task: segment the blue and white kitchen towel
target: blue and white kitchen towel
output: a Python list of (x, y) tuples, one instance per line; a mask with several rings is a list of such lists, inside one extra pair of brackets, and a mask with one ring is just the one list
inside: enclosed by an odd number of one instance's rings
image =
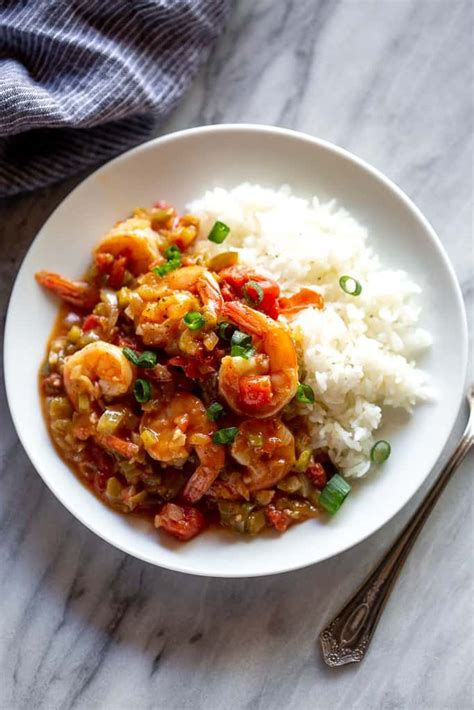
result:
[(190, 84), (199, 66), (208, 55), (212, 43), (222, 29), (231, 0), (0, 0), (0, 197), (43, 186), (102, 161), (146, 139), (153, 128), (169, 114)]

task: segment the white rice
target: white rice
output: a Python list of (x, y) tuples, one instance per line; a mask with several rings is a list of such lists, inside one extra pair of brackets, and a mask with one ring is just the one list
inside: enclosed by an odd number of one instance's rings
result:
[[(324, 310), (305, 309), (289, 322), (296, 341), (301, 344), (301, 379), (313, 387), (316, 403), (302, 408), (308, 417), (313, 446), (327, 448), (332, 459), (346, 476), (363, 476), (370, 467), (369, 454), (375, 440), (374, 432), (381, 424), (383, 406), (400, 407), (408, 411), (418, 402), (427, 398), (426, 377), (416, 366), (414, 358), (431, 343), (430, 335), (416, 326), (421, 312), (414, 298), (422, 291), (403, 271), (382, 269), (378, 258), (367, 244), (367, 231), (333, 201), (323, 204), (315, 197), (310, 201), (293, 196), (286, 186), (277, 191), (244, 183), (229, 191), (217, 187), (189, 206), (189, 210), (201, 218), (201, 239), (196, 249), (211, 255), (231, 249), (240, 251), (240, 261), (274, 278), (280, 285), (283, 295), (295, 293), (302, 287), (312, 287), (325, 297)], [(230, 226), (230, 234), (221, 246), (204, 239), (217, 219)], [(341, 275), (350, 275), (362, 283), (362, 293), (356, 297), (345, 294), (338, 283)]]

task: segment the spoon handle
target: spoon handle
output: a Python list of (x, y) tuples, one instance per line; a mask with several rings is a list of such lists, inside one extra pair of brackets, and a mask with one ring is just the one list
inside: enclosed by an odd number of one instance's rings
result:
[(385, 604), (392, 590), (395, 581), (413, 545), (445, 487), (474, 442), (474, 386), (471, 386), (467, 396), (470, 412), (468, 423), (459, 443), (434, 484), (421, 504), (387, 553), (373, 572), (365, 581), (356, 593), (321, 633), (320, 638), (324, 660), (328, 666), (340, 666), (353, 662), (359, 662), (364, 658)]

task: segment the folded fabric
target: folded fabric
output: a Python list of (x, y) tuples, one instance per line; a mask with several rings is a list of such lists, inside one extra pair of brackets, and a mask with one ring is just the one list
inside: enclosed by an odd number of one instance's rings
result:
[(108, 158), (149, 137), (151, 130), (170, 113), (187, 88), (222, 27), (230, 4), (230, 0), (4, 0), (0, 4), (0, 197), (46, 185)]

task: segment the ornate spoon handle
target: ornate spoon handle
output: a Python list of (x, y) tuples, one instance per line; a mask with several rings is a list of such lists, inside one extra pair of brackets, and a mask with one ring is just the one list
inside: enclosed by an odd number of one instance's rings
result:
[(474, 442), (474, 386), (471, 386), (467, 396), (470, 410), (470, 416), (465, 430), (456, 448), (424, 500), (416, 511), (399, 536), (372, 574), (368, 577), (356, 593), (327, 627), (320, 634), (323, 657), (328, 666), (340, 666), (353, 662), (360, 662), (365, 655), (385, 604), (394, 585), (395, 580), (423, 526), (448, 482)]

